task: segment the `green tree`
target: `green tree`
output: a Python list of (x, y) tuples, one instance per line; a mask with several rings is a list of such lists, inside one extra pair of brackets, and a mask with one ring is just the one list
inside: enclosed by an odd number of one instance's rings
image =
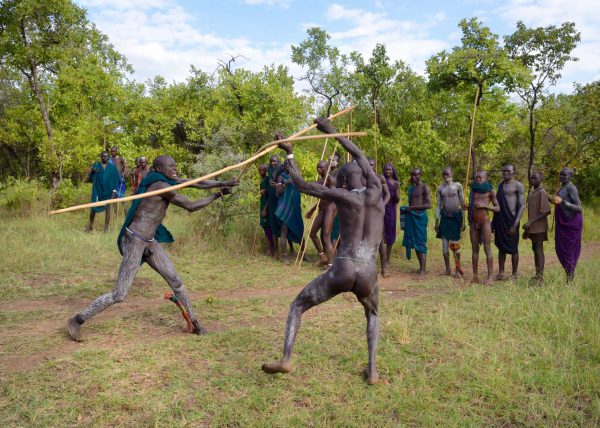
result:
[(516, 85), (512, 88), (526, 104), (529, 115), (529, 152), (528, 175), (530, 177), (534, 161), (537, 123), (535, 115), (538, 104), (542, 99), (545, 92), (561, 78), (561, 71), (568, 61), (578, 61), (576, 57), (570, 56), (580, 39), (580, 33), (576, 30), (574, 22), (566, 22), (558, 27), (553, 25), (546, 27), (528, 28), (520, 20), (517, 24), (517, 30), (512, 34), (504, 38), (506, 49), (511, 59), (520, 63), (530, 71), (532, 78), (528, 85)]
[[(434, 91), (443, 89), (450, 90), (468, 91), (471, 87), (475, 89), (474, 100), (469, 129), (470, 133), (471, 147), (474, 138), (477, 110), (484, 96), (488, 95), (496, 85), (510, 85), (514, 87), (525, 82), (527, 77), (526, 70), (510, 60), (505, 50), (500, 46), (497, 35), (475, 18), (468, 20), (464, 19), (460, 21), (459, 26), (463, 34), (461, 38), (462, 45), (453, 48), (451, 52), (444, 51), (435, 55), (427, 61), (427, 72), (429, 76), (429, 87)], [(476, 165), (475, 149), (473, 148), (470, 154), (473, 160), (474, 170)]]
[(345, 55), (342, 55), (336, 47), (331, 46), (326, 42), (331, 38), (325, 31), (317, 27), (307, 29), (308, 37), (297, 46), (292, 46), (292, 61), (306, 69), (306, 74), (299, 79), (308, 82), (313, 92), (317, 95), (325, 98), (327, 107), (325, 116), (329, 116), (332, 108), (336, 100), (341, 98), (347, 94), (348, 75), (347, 68), (350, 59)]

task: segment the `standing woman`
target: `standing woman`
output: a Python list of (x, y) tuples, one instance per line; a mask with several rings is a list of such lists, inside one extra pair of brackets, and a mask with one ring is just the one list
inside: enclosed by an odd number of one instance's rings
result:
[(395, 168), (390, 162), (384, 165), (383, 171), (384, 177), (391, 197), (385, 206), (384, 223), (384, 240), (387, 248), (386, 253), (386, 264), (389, 264), (393, 244), (395, 243), (396, 237), (397, 211), (397, 207), (400, 200), (400, 186)]
[(557, 256), (565, 271), (567, 276), (567, 282), (571, 282), (574, 278), (575, 270), (581, 250), (581, 240), (583, 227), (582, 206), (576, 186), (571, 182), (573, 171), (571, 168), (565, 167), (560, 172), (559, 177), (560, 187), (556, 195), (549, 199), (555, 206), (555, 244)]

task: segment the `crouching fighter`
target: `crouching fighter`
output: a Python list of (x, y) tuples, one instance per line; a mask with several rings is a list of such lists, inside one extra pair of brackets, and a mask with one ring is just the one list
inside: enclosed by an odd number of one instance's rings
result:
[[(237, 184), (234, 179), (228, 182), (208, 181), (192, 186), (199, 188), (221, 187), (221, 190), (205, 198), (193, 201), (174, 191), (169, 192), (134, 201), (127, 215), (117, 241), (119, 249), (123, 257), (114, 289), (96, 299), (84, 310), (67, 321), (68, 332), (73, 340), (80, 340), (81, 325), (88, 319), (114, 304), (124, 300), (141, 264), (146, 262), (165, 279), (177, 298), (183, 305), (194, 325), (193, 333), (203, 334), (207, 331), (199, 324), (191, 308), (190, 302), (184, 286), (167, 254), (159, 242), (173, 242), (173, 238), (169, 231), (161, 224), (170, 202), (191, 212), (199, 210), (222, 196), (231, 192), (230, 186)], [(137, 194), (169, 187), (185, 180), (178, 178), (175, 160), (168, 156), (158, 156), (153, 163), (154, 171), (148, 174), (141, 183)]]
[[(268, 373), (288, 373), (292, 371), (291, 358), (292, 350), (300, 324), (302, 314), (310, 308), (326, 301), (343, 292), (353, 292), (364, 308), (367, 321), (367, 338), (369, 359), (366, 374), (368, 384), (375, 384), (378, 379), (375, 360), (378, 337), (378, 311), (379, 297), (375, 259), (382, 236), (384, 207), (382, 196), (382, 183), (369, 164), (365, 154), (349, 139), (337, 137), (338, 142), (354, 157), (355, 161), (344, 165), (336, 175), (336, 188), (328, 188), (316, 183), (307, 183), (300, 174), (299, 170), (293, 159), (291, 143), (283, 143), (279, 145), (287, 154), (291, 178), (301, 192), (336, 203), (340, 221), (340, 233), (343, 237), (331, 268), (310, 282), (300, 293), (291, 304), (286, 327), (283, 360), (262, 365), (262, 370)], [(321, 131), (330, 134), (337, 132), (329, 120), (320, 118), (315, 121)]]

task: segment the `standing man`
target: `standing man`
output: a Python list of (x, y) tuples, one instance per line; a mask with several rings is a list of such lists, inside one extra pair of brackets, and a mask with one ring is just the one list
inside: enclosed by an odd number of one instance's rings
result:
[[(191, 212), (201, 209), (226, 194), (230, 194), (230, 187), (222, 187), (220, 191), (202, 199), (192, 201), (175, 191), (165, 193), (134, 201), (128, 212), (117, 241), (119, 249), (123, 257), (114, 289), (99, 297), (81, 312), (68, 320), (67, 328), (72, 340), (80, 341), (81, 326), (85, 321), (116, 303), (123, 302), (142, 263), (145, 262), (164, 278), (187, 312), (194, 326), (193, 334), (205, 334), (206, 330), (200, 325), (192, 310), (188, 296), (183, 284), (167, 254), (159, 242), (173, 242), (173, 237), (161, 223), (171, 202)], [(142, 182), (139, 191), (143, 193), (168, 187), (179, 183), (175, 160), (168, 156), (159, 156), (154, 160), (153, 171)], [(211, 187), (220, 186), (227, 183), (212, 181)]]
[(279, 254), (277, 242), (281, 235), (281, 223), (274, 214), (278, 204), (278, 196), (276, 191), (277, 183), (277, 177), (279, 173), (280, 165), (279, 157), (276, 154), (270, 157), (267, 169), (267, 176), (269, 185), (267, 189), (267, 222), (272, 234), (275, 245), (275, 257), (278, 258)]
[(487, 269), (487, 285), (493, 285), (493, 258), (491, 250), (492, 229), (488, 211), (497, 212), (500, 210), (496, 196), (492, 185), (487, 180), (487, 172), (481, 171), (475, 174), (475, 180), (471, 185), (471, 190), (468, 211), (468, 219), (470, 226), (470, 238), (472, 246), (472, 258), (473, 274), (472, 283), (479, 283), (478, 270), (479, 246), (483, 244), (486, 257)]
[[(119, 183), (119, 174), (115, 165), (109, 162), (109, 156), (108, 152), (104, 151), (100, 154), (101, 162), (95, 162), (92, 166), (89, 174), (87, 180), (93, 183), (92, 190), (91, 202), (103, 201), (114, 197), (116, 190), (115, 190)], [(90, 208), (89, 222), (85, 230), (87, 232), (92, 232), (93, 226), (96, 213), (105, 211), (105, 221), (104, 232), (107, 233), (110, 221), (110, 207), (102, 206)]]
[(290, 251), (293, 255), (293, 242), (301, 244), (304, 233), (304, 227), (301, 204), (301, 196), (288, 173), (288, 164), (286, 160), (280, 170), (277, 180), (276, 190), (278, 198), (278, 203), (275, 214), (281, 225), (280, 247), (282, 254), (283, 263), (289, 263), (287, 248), (287, 243), (289, 243)]
[(575, 270), (581, 250), (581, 240), (583, 227), (582, 206), (576, 186), (571, 182), (573, 173), (571, 168), (565, 167), (560, 172), (559, 177), (560, 187), (556, 195), (551, 200), (555, 207), (555, 243), (557, 255), (567, 275), (567, 282), (571, 282), (574, 278)]
[(536, 273), (534, 280), (537, 284), (541, 284), (543, 280), (543, 276), (545, 260), (543, 248), (543, 242), (548, 240), (547, 236), (548, 226), (547, 218), (551, 211), (547, 194), (543, 186), (541, 185), (543, 178), (542, 173), (536, 172), (529, 178), (529, 183), (532, 188), (527, 200), (528, 217), (528, 221), (522, 226), (524, 230), (523, 235), (523, 239), (530, 239), (531, 241), (534, 258)]
[[(386, 208), (391, 196), (389, 189), (386, 183), (385, 177), (381, 174), (376, 174), (375, 164), (375, 160), (372, 158), (368, 158), (368, 162), (372, 169), (380, 180), (382, 185), (382, 197), (384, 206)], [(388, 261), (386, 256), (385, 239), (385, 215), (388, 211), (384, 211), (384, 230), (383, 234), (382, 239), (379, 246), (379, 251), (381, 270), (382, 277), (387, 277), (386, 270)]]
[(140, 157), (136, 159), (138, 160), (137, 164), (133, 171), (132, 180), (132, 191), (134, 195), (136, 193), (142, 181), (150, 171), (147, 161), (147, 157)]
[[(319, 257), (318, 265), (322, 266), (331, 265), (333, 261), (333, 244), (332, 239), (333, 223), (337, 213), (335, 203), (329, 201), (324, 199), (319, 199), (318, 203), (307, 212), (306, 218), (310, 219), (318, 206), (318, 212), (310, 231), (310, 237), (318, 253)], [(317, 183), (329, 188), (335, 188), (335, 179), (330, 175), (326, 176), (328, 168), (328, 161), (322, 160), (317, 163), (317, 170), (319, 177)], [(317, 234), (321, 231), (320, 236)]]
[[(338, 171), (335, 190), (316, 183), (308, 183), (303, 179), (293, 158), (291, 143), (283, 143), (279, 145), (287, 154), (292, 180), (301, 192), (323, 199), (328, 199), (336, 204), (340, 219), (340, 227), (343, 237), (332, 267), (309, 283), (292, 302), (288, 316), (286, 327), (283, 358), (279, 361), (263, 364), (261, 369), (267, 373), (288, 373), (292, 371), (291, 356), (294, 343), (300, 324), (302, 314), (309, 309), (326, 301), (343, 292), (353, 292), (364, 308), (367, 321), (367, 337), (369, 360), (366, 372), (367, 383), (373, 384), (378, 381), (376, 366), (376, 353), (379, 326), (378, 317), (379, 296), (375, 258), (383, 231), (383, 219), (384, 207), (381, 195), (381, 182), (369, 165), (364, 153), (348, 138), (336, 137), (341, 145), (353, 155), (355, 161), (345, 165)], [(320, 131), (330, 134), (337, 132), (329, 120), (320, 118), (316, 122)]]
[[(394, 167), (391, 163), (386, 163), (383, 168), (384, 184), (385, 185), (384, 192), (385, 213), (384, 218), (384, 239), (386, 246), (386, 265), (389, 264), (393, 245), (396, 240), (397, 211), (398, 211), (397, 207), (400, 200), (400, 185), (396, 171)], [(386, 202), (385, 193), (389, 193), (389, 197)], [(385, 192), (386, 188), (389, 192)]]
[(492, 222), (492, 230), (495, 236), (494, 242), (499, 251), (499, 272), (496, 280), (505, 280), (504, 274), (506, 258), (507, 253), (511, 255), (512, 267), (512, 278), (516, 278), (519, 260), (518, 246), (520, 221), (525, 208), (524, 199), (524, 185), (514, 179), (515, 171), (513, 164), (507, 164), (502, 169), (503, 182), (498, 185), (497, 199), (500, 209), (498, 213), (494, 215)]
[(268, 203), (268, 198), (269, 178), (267, 172), (267, 164), (259, 164), (258, 169), (260, 177), (260, 186), (259, 190), (260, 194), (260, 208), (259, 212), (260, 220), (260, 225), (263, 229), (268, 245), (271, 257), (275, 257), (276, 253), (274, 240), (268, 219), (268, 212), (269, 208)]
[(415, 249), (419, 263), (419, 269), (418, 274), (423, 277), (426, 273), (427, 233), (428, 218), (426, 210), (431, 208), (430, 194), (428, 186), (421, 181), (422, 173), (421, 168), (413, 168), (411, 172), (411, 185), (408, 189), (408, 206), (403, 206), (406, 217), (405, 216), (404, 235), (402, 244), (406, 249), (407, 260), (411, 258), (411, 249)]
[(126, 192), (126, 185), (125, 178), (128, 174), (128, 169), (124, 158), (119, 155), (117, 146), (113, 146), (110, 150), (111, 150), (111, 157), (110, 161), (116, 166), (120, 176), (120, 180), (119, 185), (116, 190), (116, 197), (121, 198), (125, 196)]
[(436, 223), (435, 224), (436, 237), (442, 239), (442, 249), (445, 266), (445, 276), (451, 275), (449, 250), (452, 250), (455, 262), (456, 275), (462, 277), (464, 274), (461, 268), (460, 261), (460, 244), (461, 232), (464, 228), (463, 209), (465, 205), (463, 190), (461, 183), (453, 182), (452, 167), (445, 167), (442, 172), (443, 183), (437, 189)]

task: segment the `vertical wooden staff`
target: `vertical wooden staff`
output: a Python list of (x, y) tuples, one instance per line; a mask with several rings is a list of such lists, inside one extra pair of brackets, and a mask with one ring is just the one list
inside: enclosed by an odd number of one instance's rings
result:
[(377, 111), (375, 107), (374, 112), (374, 128), (375, 126), (374, 133), (374, 154), (375, 168), (375, 172), (377, 175), (378, 167), (378, 130), (377, 115)]
[(472, 118), (471, 122), (470, 137), (468, 156), (466, 175), (465, 181), (464, 192), (466, 192), (469, 180), (470, 167), (472, 159), (472, 154), (474, 138), (474, 133), (475, 121), (477, 106), (477, 102), (479, 95), (479, 86), (478, 84), (474, 104)]
[[(318, 215), (318, 213), (311, 218), (311, 223), (309, 228), (305, 230), (305, 235), (302, 240), (305, 244), (298, 252), (295, 263), (295, 264), (299, 270), (301, 267), (306, 250), (307, 244), (307, 237), (311, 230)], [(324, 184), (326, 187), (331, 167), (331, 162), (329, 161), (327, 170), (325, 176), (325, 180)], [(337, 140), (334, 146), (332, 155), (335, 153), (338, 144)], [(318, 199), (317, 204), (315, 211), (317, 211), (319, 207), (321, 199)]]
[[(477, 102), (479, 95), (479, 86), (478, 84), (474, 102), (473, 111), (471, 122), (470, 137), (468, 156), (466, 173), (465, 180), (465, 185), (463, 189), (463, 195), (466, 195), (468, 183), (469, 181), (470, 167), (472, 159), (472, 154), (474, 138), (475, 119), (477, 107)], [(465, 213), (463, 213), (463, 224), (465, 224)]]

